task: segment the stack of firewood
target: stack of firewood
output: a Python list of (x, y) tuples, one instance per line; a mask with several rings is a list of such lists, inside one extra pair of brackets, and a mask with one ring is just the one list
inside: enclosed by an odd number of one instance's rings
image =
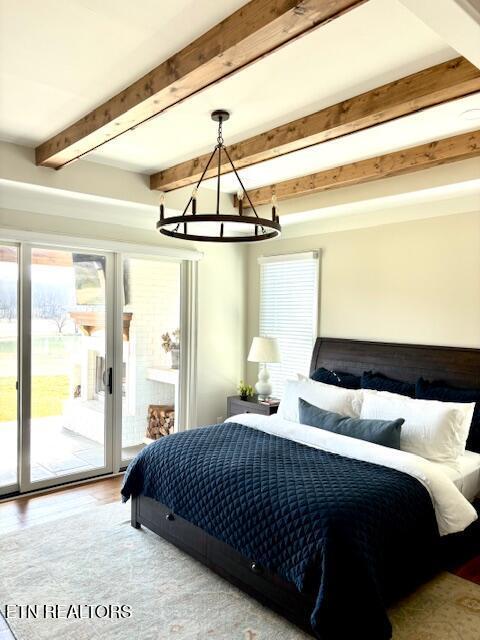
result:
[(148, 412), (146, 437), (155, 440), (163, 436), (168, 435), (173, 432), (174, 426), (174, 407), (167, 405), (149, 405)]

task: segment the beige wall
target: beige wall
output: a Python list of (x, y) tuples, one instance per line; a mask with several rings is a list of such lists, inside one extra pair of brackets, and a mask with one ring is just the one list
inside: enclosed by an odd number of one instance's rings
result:
[(235, 394), (238, 383), (244, 374), (245, 352), (245, 330), (246, 252), (244, 248), (232, 245), (206, 245), (208, 248), (205, 256), (199, 264), (198, 285), (199, 302), (197, 377), (197, 424), (208, 424), (226, 417), (226, 396)]
[[(257, 261), (258, 256), (321, 249), (320, 336), (412, 343), (480, 347), (480, 213), (467, 213), (352, 230), (283, 239), (279, 241), (249, 248), (248, 265), (247, 342), (258, 332), (259, 267)], [(248, 370), (250, 382), (255, 380), (256, 368), (250, 364)]]
[[(196, 248), (205, 254), (198, 266), (198, 307), (197, 372), (198, 379), (197, 392), (197, 424), (212, 424), (219, 417), (226, 418), (226, 397), (235, 393), (237, 384), (244, 372), (245, 314), (246, 253), (244, 247), (233, 245), (224, 246), (201, 243), (194, 247), (187, 243), (178, 243), (180, 247)], [(157, 246), (164, 243), (156, 232), (136, 228), (62, 217), (0, 209), (0, 228), (16, 228), (30, 231), (127, 242)], [(174, 240), (168, 245), (175, 246)]]

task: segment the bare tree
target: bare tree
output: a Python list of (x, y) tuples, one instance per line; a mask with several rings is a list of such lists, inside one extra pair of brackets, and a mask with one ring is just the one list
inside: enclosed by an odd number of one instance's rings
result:
[(10, 322), (16, 318), (17, 307), (17, 303), (16, 288), (7, 286), (0, 289), (0, 309), (1, 317), (8, 320)]
[(60, 289), (49, 287), (38, 287), (35, 292), (34, 309), (34, 315), (39, 318), (51, 320), (56, 324), (59, 333), (62, 334), (64, 327), (68, 320), (67, 305), (64, 294)]
[(64, 327), (68, 320), (68, 316), (67, 311), (64, 307), (56, 306), (51, 309), (50, 319), (54, 321), (57, 327), (59, 334), (62, 334)]

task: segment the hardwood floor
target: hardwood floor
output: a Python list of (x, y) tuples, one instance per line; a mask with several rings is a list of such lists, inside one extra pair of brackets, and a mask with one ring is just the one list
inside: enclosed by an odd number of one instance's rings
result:
[(471, 581), (479, 585), (480, 585), (480, 554), (474, 558), (460, 567), (455, 573), (458, 576)]
[(60, 489), (52, 492), (26, 497), (19, 497), (0, 503), (0, 535), (21, 530), (33, 525), (41, 524), (86, 511), (97, 506), (120, 501), (120, 489), (123, 479), (123, 475), (94, 481), (73, 487)]

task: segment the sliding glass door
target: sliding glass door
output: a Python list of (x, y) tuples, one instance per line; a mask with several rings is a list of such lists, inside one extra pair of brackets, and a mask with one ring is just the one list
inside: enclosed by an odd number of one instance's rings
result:
[(18, 487), (18, 439), (19, 435), (18, 422), (18, 273), (18, 248), (13, 245), (0, 244), (0, 494), (15, 491)]
[(16, 245), (0, 244), (0, 496), (43, 488), (112, 472), (113, 422), (112, 376), (113, 368), (113, 255), (100, 252), (93, 253), (76, 249), (43, 247), (23, 243)]
[(122, 257), (123, 329), (122, 356), (122, 401), (121, 462), (123, 467), (145, 444), (178, 430), (178, 404), (180, 381), (180, 307), (181, 290), (180, 279), (180, 263), (155, 259), (145, 256), (124, 256)]
[(50, 487), (119, 471), (147, 444), (176, 431), (187, 419), (188, 397), (182, 371), (193, 372), (185, 345), (191, 343), (189, 304), (183, 304), (191, 287), (192, 269), (182, 262), (149, 256), (20, 242), (16, 244), (0, 244), (0, 496)]
[(109, 329), (107, 301), (110, 274), (106, 272), (109, 255), (95, 254), (71, 250), (31, 247), (31, 278), (30, 313), (31, 337), (30, 352), (31, 368), (30, 417), (30, 483), (47, 482), (57, 483), (68, 477), (108, 471), (111, 467), (111, 460), (106, 459), (106, 442), (108, 410), (112, 379), (111, 357), (108, 353)]

